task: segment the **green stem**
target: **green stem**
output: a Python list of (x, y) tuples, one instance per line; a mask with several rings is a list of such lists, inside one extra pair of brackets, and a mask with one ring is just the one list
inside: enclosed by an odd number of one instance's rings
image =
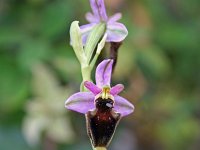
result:
[(82, 79), (83, 80), (80, 86), (80, 91), (83, 92), (87, 91), (88, 90), (84, 87), (83, 83), (86, 81), (91, 81), (91, 72), (92, 70), (90, 66), (89, 65), (87, 66), (83, 66), (81, 67)]

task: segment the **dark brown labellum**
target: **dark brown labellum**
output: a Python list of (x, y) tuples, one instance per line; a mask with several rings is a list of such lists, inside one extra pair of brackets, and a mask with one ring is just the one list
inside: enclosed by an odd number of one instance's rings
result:
[(115, 131), (117, 125), (120, 119), (120, 114), (113, 111), (113, 100), (109, 99), (105, 99), (99, 98), (95, 101), (96, 107), (97, 108), (93, 111), (89, 111), (86, 115), (87, 127), (88, 134), (94, 147), (107, 147), (109, 144), (112, 138)]

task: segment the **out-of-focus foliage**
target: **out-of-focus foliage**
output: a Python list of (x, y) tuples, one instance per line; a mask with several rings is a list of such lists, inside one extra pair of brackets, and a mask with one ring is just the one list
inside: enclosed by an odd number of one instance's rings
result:
[(70, 89), (66, 87), (61, 88), (58, 83), (57, 79), (53, 75), (53, 73), (49, 70), (45, 66), (40, 64), (33, 68), (32, 91), (35, 98), (30, 101), (26, 103), (26, 113), (23, 124), (23, 128), (24, 134), (30, 145), (38, 145), (40, 142), (41, 133), (43, 133), (46, 137), (51, 139), (56, 142), (61, 143), (72, 141), (74, 135), (72, 127), (70, 125), (69, 120), (66, 116), (66, 111), (63, 107), (63, 102), (64, 98), (70, 94)]
[[(126, 25), (129, 31), (129, 35), (119, 50), (119, 55), (117, 67), (115, 71), (113, 83), (118, 80), (126, 85), (126, 90), (123, 95), (135, 104), (136, 109), (134, 114), (122, 120), (116, 132), (110, 149), (117, 150), (199, 150), (200, 144), (200, 71), (200, 0), (106, 0), (106, 4), (110, 13), (121, 11), (123, 14), (122, 22)], [(84, 118), (75, 113), (68, 112), (64, 107), (64, 102), (70, 91), (78, 91), (81, 78), (79, 64), (69, 43), (69, 26), (73, 20), (79, 20), (81, 25), (86, 23), (84, 16), (89, 9), (89, 0), (0, 0), (0, 121), (0, 149), (5, 150), (25, 150), (32, 149), (22, 131), (23, 123), (30, 114), (31, 109), (26, 110), (27, 103), (32, 108), (36, 108), (35, 112), (38, 120), (43, 117), (53, 122), (45, 125), (50, 128), (39, 132), (41, 141), (38, 149), (59, 150), (74, 150), (79, 149), (86, 150), (91, 148), (86, 133)], [(56, 124), (56, 118), (61, 121), (73, 125), (73, 127), (68, 133), (75, 132), (75, 139), (66, 139), (65, 143), (59, 144), (59, 137), (58, 133), (64, 129), (58, 126), (58, 131), (53, 138), (46, 136), (45, 132), (50, 131), (55, 131), (52, 126)], [(35, 80), (35, 74), (40, 75), (47, 67), (49, 70), (44, 80)], [(56, 101), (63, 104), (57, 114), (53, 109), (48, 109), (51, 104), (55, 104), (55, 110), (57, 110)], [(49, 116), (45, 111), (39, 110), (43, 106), (54, 114)], [(54, 80), (50, 78), (54, 75), (58, 86), (51, 87)], [(37, 69), (39, 64), (44, 64), (45, 68), (41, 68)], [(44, 101), (49, 105), (39, 105)], [(32, 88), (35, 83), (39, 84), (36, 88)], [(49, 96), (56, 93), (62, 97), (56, 96)], [(53, 91), (49, 95), (49, 88)], [(39, 93), (41, 101), (37, 98)], [(68, 114), (59, 113), (66, 111)], [(48, 88), (42, 88), (47, 84)], [(58, 115), (55, 119), (53, 115)], [(66, 90), (63, 97), (62, 93)], [(35, 107), (35, 104), (41, 106)]]

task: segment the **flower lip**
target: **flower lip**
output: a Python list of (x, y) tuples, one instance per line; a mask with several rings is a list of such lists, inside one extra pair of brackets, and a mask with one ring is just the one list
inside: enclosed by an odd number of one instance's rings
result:
[(97, 109), (101, 108), (99, 109), (107, 110), (111, 110), (114, 106), (114, 101), (111, 99), (110, 98), (106, 99), (99, 98), (95, 100), (95, 105), (97, 108)]

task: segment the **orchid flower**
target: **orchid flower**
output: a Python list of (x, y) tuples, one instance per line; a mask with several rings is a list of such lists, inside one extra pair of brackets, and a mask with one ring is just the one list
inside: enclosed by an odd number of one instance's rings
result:
[(90, 91), (86, 92), (79, 92), (74, 94), (67, 99), (65, 103), (65, 108), (84, 114), (86, 114), (88, 134), (94, 147), (107, 147), (114, 133), (116, 127), (121, 117), (123, 117), (133, 112), (134, 111), (134, 107), (129, 101), (122, 97), (118, 95), (124, 88), (123, 84), (118, 84), (113, 87), (110, 86), (113, 60), (109, 59), (103, 61), (97, 66), (96, 73), (96, 85), (89, 81), (85, 81), (84, 86)]
[(89, 22), (89, 24), (81, 26), (82, 40), (84, 45), (85, 45), (88, 37), (92, 29), (97, 25), (101, 23), (105, 23), (106, 25), (106, 29), (107, 37), (106, 41), (109, 42), (120, 42), (124, 40), (128, 34), (128, 32), (125, 26), (121, 23), (117, 22), (121, 17), (122, 16), (121, 13), (117, 13), (110, 17), (108, 17), (106, 11), (105, 7), (104, 0), (90, 0), (90, 4), (92, 9), (92, 13), (90, 12), (86, 14), (86, 18)]

